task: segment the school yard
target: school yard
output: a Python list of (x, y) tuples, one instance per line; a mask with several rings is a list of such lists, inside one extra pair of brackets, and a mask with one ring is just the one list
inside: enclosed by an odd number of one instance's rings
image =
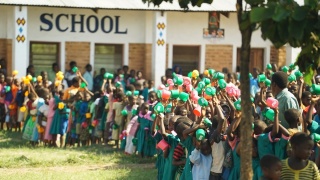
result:
[(30, 179), (35, 180), (58, 179), (80, 180), (85, 179), (96, 180), (101, 179), (103, 180), (110, 179), (114, 180), (119, 179), (123, 180), (127, 179), (134, 180), (147, 180), (156, 179), (155, 158), (149, 159), (141, 159), (136, 156), (128, 156), (119, 151), (120, 152), (115, 151), (112, 147), (107, 147), (100, 145), (94, 145), (89, 147), (71, 148), (52, 148), (41, 146), (33, 147), (21, 138), (21, 133), (0, 131), (0, 180), (26, 180)]

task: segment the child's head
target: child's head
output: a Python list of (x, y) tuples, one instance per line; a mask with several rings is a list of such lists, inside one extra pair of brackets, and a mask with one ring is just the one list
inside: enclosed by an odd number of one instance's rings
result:
[(128, 96), (129, 104), (131, 106), (135, 105), (136, 103), (137, 105), (137, 97), (135, 96)]
[(306, 133), (302, 132), (298, 132), (291, 137), (290, 142), (292, 149), (292, 157), (297, 158), (303, 160), (308, 160), (311, 155), (313, 150), (314, 144), (314, 142), (310, 136)]
[(179, 107), (179, 114), (177, 115), (185, 116), (186, 117), (188, 113), (187, 109), (185, 107), (181, 107), (180, 109)]
[(150, 89), (154, 87), (154, 81), (152, 80), (148, 80), (148, 88)]
[(148, 113), (149, 109), (149, 104), (147, 103), (143, 103), (140, 107), (140, 112), (144, 115)]
[(294, 95), (296, 96), (298, 93), (298, 85), (296, 84), (291, 84), (288, 90)]
[(28, 99), (32, 101), (33, 103), (36, 99), (36, 95), (33, 93), (29, 93), (28, 95)]
[(226, 119), (229, 119), (231, 111), (230, 107), (226, 104), (223, 104), (221, 105), (222, 111)]
[(120, 92), (117, 93), (117, 98), (119, 102), (123, 101), (124, 97), (124, 93)]
[(206, 156), (210, 155), (212, 151), (210, 141), (207, 139), (203, 139), (201, 142), (201, 146), (200, 150), (202, 154)]
[(301, 112), (300, 114), (299, 110), (295, 109), (289, 109), (285, 111), (284, 114), (285, 119), (288, 123), (290, 126), (291, 127), (296, 127), (300, 122)]
[(273, 97), (273, 95), (271, 91), (267, 91), (266, 94), (266, 99), (270, 97)]
[(7, 77), (6, 80), (7, 85), (9, 85), (9, 87), (12, 83), (13, 78), (11, 77)]
[(281, 172), (282, 168), (281, 161), (280, 159), (273, 155), (266, 155), (262, 157), (260, 161), (260, 165), (263, 172), (265, 178), (275, 180), (280, 180)]
[(0, 73), (0, 83), (4, 83), (5, 82), (5, 78), (4, 74)]
[(212, 116), (211, 109), (210, 107), (206, 107), (206, 117), (209, 119), (213, 118), (210, 116)]
[(80, 86), (80, 81), (78, 77), (74, 77), (72, 80), (72, 84), (74, 87), (79, 88)]
[(174, 125), (178, 118), (182, 116), (176, 115), (172, 117), (169, 119), (168, 129), (171, 131), (175, 130), (174, 129)]
[(157, 100), (157, 96), (155, 92), (154, 91), (150, 91), (152, 92), (149, 92), (148, 99), (150, 103), (152, 103), (156, 101)]
[(311, 103), (312, 96), (310, 92), (309, 91), (305, 91), (304, 93), (303, 91), (301, 98), (302, 104), (306, 107), (310, 105)]
[(134, 92), (135, 91), (135, 87), (134, 86), (130, 84), (131, 85), (126, 86), (126, 90), (129, 91)]
[(266, 123), (264, 121), (260, 120), (255, 120), (254, 123), (254, 134), (257, 135), (262, 134), (265, 130), (267, 127)]

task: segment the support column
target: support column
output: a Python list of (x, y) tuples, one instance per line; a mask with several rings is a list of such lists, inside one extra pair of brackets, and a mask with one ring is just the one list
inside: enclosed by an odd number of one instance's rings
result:
[(25, 6), (15, 6), (14, 9), (14, 16), (13, 14), (14, 20), (14, 29), (13, 48), (12, 52), (13, 60), (12, 59), (13, 70), (17, 70), (19, 72), (18, 77), (21, 77), (26, 75), (26, 69), (29, 64), (29, 50), (28, 52), (29, 46), (29, 42), (27, 38), (28, 20), (27, 11), (27, 7)]
[(167, 67), (170, 68), (174, 67), (173, 66), (173, 45), (172, 44), (168, 44), (168, 63)]
[(296, 59), (298, 56), (301, 50), (301, 48), (294, 48), (289, 45), (286, 45), (286, 64), (287, 66), (296, 61)]
[(166, 13), (162, 11), (160, 12), (154, 12), (153, 36), (152, 44), (153, 48), (152, 61), (152, 79), (154, 79), (155, 85), (157, 88), (161, 83), (161, 76), (165, 75), (166, 63), (166, 28), (167, 30)]
[(123, 48), (124, 52), (123, 55), (124, 53), (123, 65), (129, 65), (129, 43), (126, 42), (124, 45), (124, 50)]
[(206, 59), (205, 55), (206, 51), (205, 52), (206, 48), (205, 44), (202, 44), (200, 47), (200, 55), (199, 70), (200, 72), (204, 72), (205, 68), (205, 59), (206, 61), (205, 57)]
[(65, 72), (66, 72), (65, 65), (66, 59), (66, 55), (65, 50), (66, 52), (65, 45), (65, 41), (62, 41), (60, 44), (60, 71)]
[(95, 42), (90, 42), (90, 57), (89, 61), (90, 59), (90, 63), (92, 67), (92, 69), (91, 74), (94, 75), (94, 65), (95, 51)]
[(237, 45), (233, 45), (232, 54), (232, 72), (236, 72), (237, 62)]
[(271, 63), (270, 62), (270, 50), (271, 52), (270, 46), (268, 46), (265, 48), (264, 57), (264, 61), (263, 65), (264, 65), (262, 70), (260, 71), (262, 71), (267, 68), (267, 64)]

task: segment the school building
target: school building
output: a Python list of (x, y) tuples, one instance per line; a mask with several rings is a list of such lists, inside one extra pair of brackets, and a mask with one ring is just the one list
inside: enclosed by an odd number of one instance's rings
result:
[[(87, 63), (93, 64), (94, 69), (98, 74), (101, 67), (105, 67), (108, 72), (113, 72), (123, 65), (128, 65), (130, 69), (141, 70), (146, 79), (154, 79), (159, 84), (160, 76), (164, 75), (165, 69), (178, 65), (182, 67), (184, 74), (193, 69), (198, 69), (202, 71), (207, 68), (213, 68), (220, 71), (224, 68), (228, 68), (230, 72), (235, 72), (240, 59), (239, 50), (241, 43), (241, 35), (238, 28), (236, 13), (235, 0), (214, 0), (212, 4), (204, 4), (200, 7), (190, 7), (187, 12), (179, 7), (178, 0), (174, 0), (172, 4), (164, 2), (158, 7), (146, 4), (139, 0), (83, 0), (79, 1), (69, 0), (0, 0), (0, 58), (6, 59), (9, 75), (14, 68), (19, 71), (20, 76), (25, 75), (25, 69), (29, 64), (33, 64), (38, 72), (51, 69), (51, 63), (58, 62), (62, 71), (66, 70), (70, 61), (75, 60), (82, 71)], [(262, 69), (269, 63), (276, 63), (279, 67), (292, 62), (299, 51), (288, 46), (277, 49), (268, 41), (262, 40), (260, 30), (253, 32), (251, 45), (252, 49), (250, 66)]]

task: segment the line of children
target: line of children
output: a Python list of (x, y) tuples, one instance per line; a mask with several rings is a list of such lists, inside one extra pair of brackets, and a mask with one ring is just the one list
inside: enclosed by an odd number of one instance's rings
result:
[[(0, 117), (1, 129), (6, 118), (2, 116), (2, 112), (11, 114), (13, 119), (8, 121), (8, 127), (15, 127), (17, 115), (9, 112), (15, 111), (19, 105), (21, 112), (25, 106), (26, 118), (22, 136), (34, 145), (41, 141), (47, 143), (51, 146), (57, 146), (56, 141), (60, 136), (60, 145), (81, 146), (103, 142), (108, 145), (110, 140), (114, 140), (117, 149), (121, 149), (128, 155), (137, 154), (143, 158), (157, 156), (156, 166), (158, 170), (157, 179), (176, 179), (187, 180), (192, 179), (233, 180), (240, 179), (241, 153), (242, 147), (246, 145), (241, 143), (240, 130), (242, 118), (240, 101), (246, 101), (240, 98), (239, 82), (235, 83), (235, 79), (230, 74), (225, 82), (223, 73), (210, 69), (205, 71), (201, 78), (196, 70), (192, 72), (186, 77), (176, 74), (154, 92), (151, 86), (138, 93), (133, 86), (122, 87), (124, 83), (112, 83), (112, 78), (106, 77), (99, 93), (94, 95), (86, 87), (86, 83), (79, 71), (75, 71), (77, 76), (72, 81), (72, 86), (63, 92), (61, 82), (63, 74), (57, 73), (56, 81), (49, 88), (38, 77), (38, 81), (32, 81), (32, 77), (25, 77), (20, 84), (15, 78), (8, 78), (4, 83), (4, 76), (0, 74)], [(281, 125), (279, 108), (273, 104), (277, 102), (273, 96), (264, 74), (260, 74), (256, 81), (260, 90), (252, 101), (252, 121), (252, 167), (254, 180), (263, 179), (320, 179), (318, 168), (320, 161), (318, 142), (320, 141), (320, 128), (318, 117), (320, 88), (315, 85), (309, 90), (302, 80), (290, 80), (296, 72), (292, 71), (287, 75), (290, 83), (286, 83), (300, 103), (300, 109), (289, 109), (282, 113), (288, 125), (287, 129)], [(16, 101), (17, 97), (27, 99), (22, 101)], [(314, 149), (317, 155), (312, 155)], [(139, 96), (143, 91), (144, 97)], [(66, 140), (64, 144), (64, 135)], [(269, 69), (266, 74), (270, 73)]]

